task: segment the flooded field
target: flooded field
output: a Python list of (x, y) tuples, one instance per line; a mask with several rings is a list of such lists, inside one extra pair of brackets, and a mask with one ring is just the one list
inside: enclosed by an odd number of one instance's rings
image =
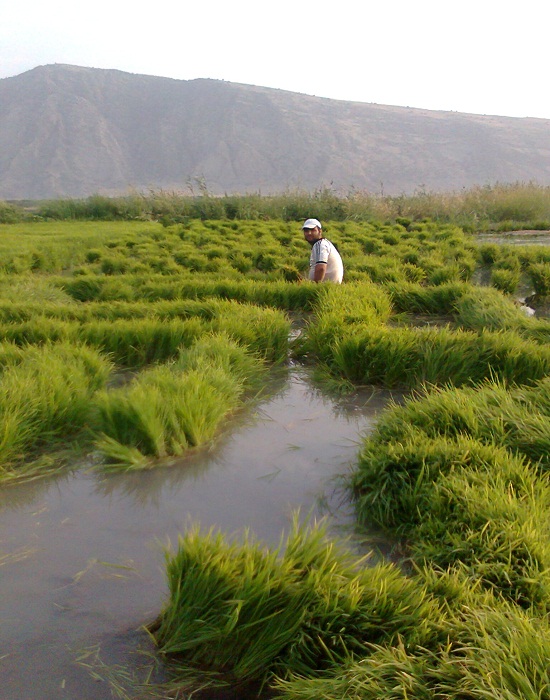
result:
[(1, 489), (0, 496), (0, 576), (2, 700), (58, 699), (101, 700), (113, 697), (108, 675), (121, 679), (152, 662), (135, 651), (148, 643), (140, 627), (158, 613), (166, 595), (163, 546), (176, 540), (192, 520), (231, 533), (246, 527), (267, 544), (277, 544), (295, 509), (328, 515), (335, 533), (351, 531), (353, 520), (335, 480), (355, 462), (360, 436), (369, 431), (388, 398), (388, 393), (362, 394), (341, 402), (328, 399), (315, 390), (302, 370), (294, 369), (275, 383), (270, 399), (238, 417), (210, 451), (204, 450), (171, 465), (139, 473), (106, 476), (85, 468), (64, 476)]
[(488, 242), (493, 243), (515, 245), (541, 245), (546, 246), (550, 245), (550, 231), (544, 230), (519, 230), (500, 233), (495, 233), (475, 234), (476, 241), (487, 243)]

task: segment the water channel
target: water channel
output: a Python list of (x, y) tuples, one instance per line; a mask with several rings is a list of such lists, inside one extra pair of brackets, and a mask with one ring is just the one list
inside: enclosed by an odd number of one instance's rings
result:
[[(118, 668), (137, 673), (144, 658), (135, 652), (147, 639), (139, 627), (153, 619), (165, 600), (164, 546), (194, 522), (232, 534), (247, 527), (262, 541), (275, 546), (288, 527), (294, 510), (328, 516), (334, 534), (349, 534), (353, 528), (353, 518), (335, 478), (345, 473), (355, 461), (361, 436), (367, 433), (388, 400), (388, 393), (363, 393), (344, 400), (329, 399), (313, 387), (305, 370), (294, 367), (276, 381), (268, 398), (236, 417), (214, 446), (172, 464), (133, 474), (106, 475), (85, 466), (62, 476), (3, 488), (0, 492), (0, 659), (2, 700), (100, 700), (112, 698), (109, 669)], [(377, 545), (374, 534), (372, 542), (361, 543), (367, 548)], [(98, 665), (105, 664), (106, 673), (97, 673)]]

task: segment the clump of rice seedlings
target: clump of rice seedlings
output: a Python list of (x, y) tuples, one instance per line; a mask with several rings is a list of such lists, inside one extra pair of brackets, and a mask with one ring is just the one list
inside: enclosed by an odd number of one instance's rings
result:
[(200, 341), (187, 351), (181, 351), (178, 360), (170, 365), (161, 365), (141, 372), (130, 385), (100, 393), (95, 397), (92, 428), (96, 437), (96, 447), (103, 456), (107, 467), (130, 468), (148, 466), (152, 460), (180, 455), (188, 449), (201, 445), (213, 438), (223, 418), (231, 411), (237, 408), (246, 389), (256, 385), (264, 369), (263, 362), (225, 336), (214, 336)]
[(120, 319), (113, 321), (98, 321), (82, 324), (77, 331), (77, 337), (82, 341), (99, 348), (102, 352), (109, 353), (117, 363), (130, 367), (139, 367), (155, 362), (162, 362), (176, 357), (180, 348), (190, 346), (205, 330), (200, 320), (196, 318), (181, 321), (177, 319), (169, 320), (161, 320), (153, 318), (128, 319)]
[(436, 385), (451, 383), (456, 386), (478, 383), (490, 377), (511, 383), (526, 383), (540, 378), (550, 373), (550, 353), (547, 348), (535, 345), (510, 332), (498, 334), (487, 332), (476, 333), (451, 329), (370, 327), (344, 337), (327, 349), (321, 357), (333, 370), (353, 382), (361, 384), (379, 384), (390, 387), (415, 387), (425, 383)]
[(490, 281), (491, 286), (504, 293), (510, 295), (514, 294), (520, 282), (520, 270), (513, 270), (502, 268), (494, 268), (491, 270)]
[(456, 303), (463, 295), (473, 288), (466, 282), (452, 282), (435, 286), (426, 286), (410, 283), (388, 284), (384, 287), (389, 293), (393, 307), (396, 312), (415, 313), (423, 313), (441, 315), (450, 315), (455, 313)]
[(358, 464), (350, 482), (356, 505), (358, 518), (362, 522), (372, 521), (401, 535), (418, 526), (426, 514), (435, 507), (436, 497), (433, 491), (434, 484), (454, 471), (469, 468), (473, 470), (497, 470), (505, 475), (512, 486), (523, 493), (529, 493), (532, 489), (533, 476), (528, 477), (524, 463), (519, 457), (514, 457), (504, 448), (484, 444), (474, 439), (459, 436), (455, 439), (440, 437), (427, 437), (423, 432), (410, 430), (407, 436), (397, 440), (382, 443), (368, 438), (359, 456)]
[(489, 698), (505, 698), (509, 700), (539, 700), (545, 696), (550, 679), (547, 660), (550, 649), (550, 631), (547, 621), (502, 604), (496, 609), (481, 605), (469, 609), (456, 621), (457, 635), (455, 640), (435, 651), (423, 649), (411, 652), (400, 643), (391, 647), (378, 645), (372, 649), (372, 654), (362, 660), (349, 662), (337, 670), (312, 679), (293, 676), (288, 680), (278, 679), (275, 685), (280, 697), (286, 700), (318, 700), (325, 697), (334, 700), (363, 700), (367, 698), (394, 700), (407, 700), (411, 698), (445, 698), (449, 700), (485, 700)]
[(209, 324), (212, 332), (223, 333), (245, 346), (253, 353), (272, 363), (279, 363), (286, 360), (288, 353), (288, 338), (290, 331), (290, 323), (288, 319), (282, 312), (275, 309), (262, 308), (247, 304), (228, 303), (225, 314), (221, 314)]
[(312, 320), (308, 324), (306, 331), (295, 348), (295, 353), (304, 356), (310, 354), (322, 362), (328, 363), (332, 358), (334, 348), (343, 337), (357, 333), (366, 326), (379, 326), (387, 321), (391, 314), (391, 304), (387, 294), (377, 285), (363, 282), (346, 285), (315, 285), (321, 287), (320, 294)]
[(527, 320), (525, 315), (519, 307), (511, 300), (495, 289), (486, 287), (474, 289), (457, 300), (456, 305), (457, 320), (464, 328), (495, 330), (517, 328)]
[(368, 656), (358, 661), (349, 661), (339, 668), (320, 675), (316, 678), (306, 678), (295, 675), (287, 679), (277, 678), (273, 685), (282, 700), (317, 700), (326, 698), (332, 700), (365, 700), (365, 698), (375, 698), (379, 700), (408, 700), (412, 698), (429, 698), (444, 697), (449, 700), (465, 697), (460, 695), (461, 667), (448, 651), (443, 650), (437, 654), (426, 649), (412, 654), (399, 642), (391, 646), (372, 645)]
[(499, 386), (489, 386), (482, 390), (439, 390), (395, 408), (382, 418), (374, 434), (366, 440), (350, 484), (360, 522), (376, 524), (409, 540), (409, 556), (416, 564), (463, 568), (466, 575), (521, 606), (547, 610), (550, 603), (550, 550), (547, 527), (550, 493), (538, 470), (545, 464), (549, 447), (550, 423), (538, 414), (532, 415), (534, 407), (521, 401), (524, 391), (515, 396)]
[(111, 363), (91, 348), (66, 344), (47, 344), (38, 348), (28, 347), (15, 363), (5, 365), (0, 386), (0, 414), (1, 418), (0, 451), (1, 457), (0, 472), (1, 478), (17, 478), (19, 466), (27, 459), (41, 449), (48, 448), (60, 440), (71, 436), (84, 429), (89, 413), (90, 401), (95, 392), (104, 386), (112, 368)]
[(9, 302), (19, 304), (23, 298), (26, 303), (30, 303), (38, 305), (44, 304), (65, 306), (74, 303), (73, 299), (61, 289), (52, 283), (47, 277), (23, 276), (17, 277), (5, 275), (0, 278), (0, 300), (4, 303)]
[(538, 263), (534, 262), (529, 265), (528, 273), (533, 285), (536, 295), (543, 298), (549, 296), (550, 296), (550, 263), (546, 262), (540, 262)]
[(215, 367), (235, 377), (246, 388), (253, 388), (258, 386), (265, 377), (267, 365), (264, 360), (255, 355), (240, 344), (231, 339), (227, 334), (219, 333), (205, 335), (196, 341), (190, 348), (180, 351), (179, 357), (174, 364), (174, 369), (184, 372), (202, 370), (206, 364), (210, 367)]
[[(510, 451), (525, 455), (537, 469), (547, 469), (549, 464), (550, 436), (550, 417), (544, 410), (544, 390), (548, 383), (544, 380), (531, 389), (523, 387), (510, 391), (504, 386), (492, 382), (477, 388), (433, 388), (424, 396), (407, 400), (402, 406), (394, 406), (380, 417), (371, 439), (382, 442), (400, 441), (419, 430), (431, 438), (468, 436), (488, 444), (504, 446)], [(536, 397), (540, 395), (541, 408), (538, 409)]]
[(24, 359), (26, 354), (25, 349), (13, 343), (3, 342), (0, 345), (0, 374), (6, 368), (10, 366), (20, 364)]
[(37, 316), (26, 321), (15, 323), (9, 323), (3, 324), (0, 328), (0, 338), (4, 341), (11, 342), (21, 346), (30, 345), (38, 345), (47, 343), (62, 342), (77, 342), (77, 324), (73, 322), (60, 319), (52, 319), (41, 316)]
[(167, 552), (168, 601), (151, 630), (160, 651), (169, 661), (174, 674), (190, 687), (206, 679), (218, 686), (241, 686), (251, 682), (270, 685), (275, 677), (286, 678), (293, 673), (309, 679), (350, 660), (370, 654), (372, 643), (396, 644), (400, 639), (408, 649), (431, 639), (438, 608), (422, 588), (391, 565), (364, 567), (343, 547), (327, 539), (324, 527), (300, 527), (295, 522), (293, 530), (277, 549), (267, 550), (246, 534), (242, 542), (231, 542), (221, 534), (212, 530), (203, 533), (195, 526), (180, 538), (176, 552)]
[(463, 624), (465, 643), (463, 649), (464, 657), (461, 686), (467, 690), (469, 697), (482, 699), (490, 697), (514, 700), (538, 700), (547, 694), (550, 683), (550, 673), (547, 656), (550, 652), (550, 629), (546, 617), (535, 617), (528, 612), (500, 605), (497, 609), (474, 609), (465, 618)]

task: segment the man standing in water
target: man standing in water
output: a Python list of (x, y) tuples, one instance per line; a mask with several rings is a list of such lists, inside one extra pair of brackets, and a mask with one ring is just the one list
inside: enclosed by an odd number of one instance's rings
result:
[(322, 228), (321, 223), (316, 219), (309, 218), (305, 221), (302, 227), (303, 234), (305, 239), (312, 247), (310, 259), (309, 279), (315, 282), (323, 282), (330, 281), (339, 284), (342, 282), (343, 274), (343, 263), (340, 254), (334, 245), (327, 239), (323, 237)]

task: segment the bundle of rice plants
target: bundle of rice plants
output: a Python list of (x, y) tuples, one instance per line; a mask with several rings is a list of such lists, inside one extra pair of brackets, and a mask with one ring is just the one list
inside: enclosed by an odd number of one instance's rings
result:
[(103, 321), (91, 321), (78, 327), (77, 336), (82, 341), (99, 348), (102, 352), (110, 354), (116, 362), (129, 367), (138, 367), (155, 362), (164, 361), (174, 358), (182, 347), (187, 347), (204, 332), (204, 327), (199, 319), (179, 320), (175, 319), (166, 321), (153, 318), (142, 318), (138, 319), (118, 319), (111, 322)]
[(368, 656), (358, 661), (351, 661), (334, 670), (321, 674), (316, 678), (305, 678), (298, 675), (292, 676), (288, 679), (277, 678), (273, 684), (281, 700), (364, 700), (368, 698), (380, 700), (432, 700), (436, 698), (445, 698), (446, 700), (463, 699), (461, 683), (462, 678), (461, 667), (448, 651), (443, 650), (438, 653), (427, 650), (412, 652), (399, 642), (391, 646), (376, 645), (372, 647)]
[(170, 658), (176, 676), (191, 683), (206, 678), (219, 685), (241, 685), (248, 682), (271, 683), (275, 675), (285, 679), (292, 673), (311, 678), (350, 659), (358, 659), (369, 652), (371, 644), (380, 642), (395, 643), (400, 637), (412, 646), (429, 638), (438, 609), (421, 588), (389, 564), (365, 569), (341, 546), (327, 540), (325, 529), (299, 527), (295, 521), (293, 531), (276, 549), (268, 551), (246, 535), (242, 544), (230, 543), (222, 534), (211, 531), (202, 534), (196, 526), (179, 539), (177, 552), (167, 554), (169, 599), (151, 630), (162, 654)]
[(85, 427), (89, 413), (90, 401), (95, 392), (105, 385), (112, 368), (111, 363), (91, 348), (66, 344), (47, 344), (38, 348), (29, 347), (18, 361), (5, 367), (0, 386), (0, 415), (2, 419), (2, 469), (11, 474), (11, 470), (37, 449), (50, 447), (61, 438), (69, 437)]
[(233, 340), (225, 333), (208, 334), (200, 338), (189, 348), (180, 351), (179, 357), (173, 368), (186, 372), (204, 369), (206, 366), (219, 369), (236, 378), (246, 388), (258, 386), (265, 376), (266, 365), (263, 359), (255, 355)]
[(211, 321), (209, 327), (214, 332), (226, 334), (234, 340), (243, 345), (251, 352), (272, 363), (279, 363), (286, 360), (288, 353), (288, 338), (290, 330), (290, 322), (282, 312), (275, 309), (262, 308), (247, 304), (228, 303), (226, 313)]
[(456, 308), (457, 320), (463, 327), (478, 330), (485, 329), (489, 330), (516, 329), (523, 327), (528, 319), (519, 306), (496, 289), (490, 288), (479, 288), (463, 295), (456, 301)]
[[(434, 485), (454, 471), (472, 470), (477, 471), (497, 471), (509, 486), (525, 495), (531, 492), (533, 478), (523, 460), (510, 454), (505, 448), (484, 444), (474, 439), (460, 436), (454, 439), (442, 437), (428, 437), (422, 432), (409, 431), (409, 435), (398, 440), (382, 443), (368, 439), (359, 455), (358, 464), (350, 479), (350, 487), (354, 497), (358, 519), (363, 523), (371, 522), (401, 534), (410, 533), (412, 528), (417, 528), (430, 513), (439, 513), (438, 495)], [(448, 513), (440, 513), (442, 523), (447, 521)]]
[(374, 648), (372, 655), (358, 662), (351, 662), (336, 671), (312, 679), (295, 676), (287, 680), (278, 679), (275, 686), (284, 700), (316, 700), (323, 698), (334, 700), (363, 700), (367, 698), (399, 700), (444, 698), (448, 700), (483, 700), (501, 698), (509, 700), (539, 700), (546, 697), (549, 681), (548, 662), (550, 635), (547, 621), (539, 619), (509, 606), (499, 605), (496, 609), (485, 605), (475, 605), (467, 609), (455, 625), (458, 635), (454, 644), (442, 647), (436, 651), (420, 650), (412, 653), (399, 644), (392, 647), (380, 646)]
[(463, 282), (454, 282), (433, 286), (424, 286), (410, 283), (388, 284), (384, 287), (389, 294), (395, 311), (409, 313), (424, 313), (440, 315), (449, 315), (454, 314), (457, 300), (467, 292), (471, 290), (471, 285)]
[(458, 567), (463, 569), (472, 580), (480, 580), (483, 586), (492, 589), (495, 594), (523, 607), (537, 609), (544, 614), (550, 606), (550, 551), (547, 528), (549, 493), (526, 468), (523, 488), (517, 489), (505, 473), (467, 468), (441, 477), (435, 482), (431, 504), (411, 534), (413, 539), (410, 550), (411, 560), (441, 567)]
[(491, 271), (490, 282), (491, 286), (506, 294), (511, 295), (515, 293), (520, 281), (520, 270), (516, 271), (502, 268), (493, 268)]
[[(522, 388), (509, 391), (503, 384), (489, 383), (476, 388), (432, 388), (426, 395), (406, 400), (401, 406), (394, 406), (380, 417), (373, 439), (380, 442), (399, 441), (419, 430), (431, 438), (442, 436), (449, 437), (468, 436), (488, 444), (503, 446), (510, 450), (524, 455), (538, 468), (547, 468), (550, 445), (550, 416), (544, 413), (543, 392), (548, 382), (542, 381), (533, 388)], [(541, 411), (536, 407), (537, 386), (541, 397)]]
[(31, 344), (36, 345), (55, 342), (72, 341), (77, 341), (77, 334), (78, 326), (74, 322), (64, 321), (61, 319), (49, 319), (42, 316), (38, 316), (27, 321), (19, 323), (11, 323), (5, 324), (0, 327), (0, 339), (11, 342), (22, 346)]
[(100, 393), (94, 401), (93, 431), (96, 436), (96, 445), (106, 462), (106, 466), (130, 468), (147, 465), (151, 460), (178, 455), (187, 449), (204, 443), (213, 437), (221, 420), (228, 412), (236, 407), (243, 388), (239, 380), (221, 369), (212, 366), (183, 373), (170, 366), (159, 366), (141, 373), (131, 385)]
[(546, 262), (541, 262), (539, 263), (531, 263), (528, 269), (528, 273), (532, 282), (535, 292), (540, 297), (546, 297), (550, 295), (550, 264)]

